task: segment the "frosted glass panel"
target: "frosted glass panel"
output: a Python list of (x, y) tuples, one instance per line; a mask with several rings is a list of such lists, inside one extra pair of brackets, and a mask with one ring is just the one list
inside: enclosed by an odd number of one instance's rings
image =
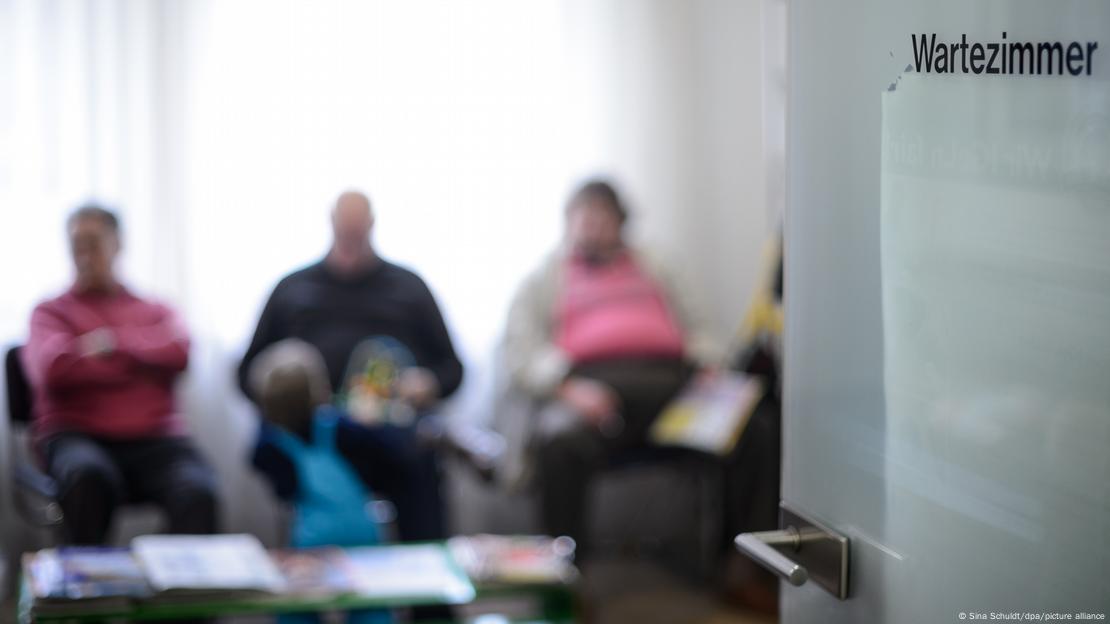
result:
[[(840, 602), (815, 587), (783, 588), (783, 622), (960, 622), (959, 614), (1049, 613), (1110, 613), (1110, 3), (1099, 0), (1049, 2), (1029, 1), (796, 0), (790, 4), (786, 240), (784, 500), (846, 534), (852, 541), (849, 601)], [(1076, 75), (1050, 75), (965, 73), (960, 55), (954, 73), (915, 73), (912, 37), (935, 33), (938, 42), (1064, 42), (1099, 42)]]
[[(1095, 608), (1110, 588), (1105, 574), (1110, 568), (1110, 451), (1110, 180), (1110, 93), (1105, 82), (1044, 78), (979, 82), (907, 73), (883, 99), (883, 133), (881, 235), (887, 431), (887, 543), (897, 551), (945, 554), (920, 557), (904, 570), (904, 583), (940, 586), (950, 602), (981, 611)], [(932, 598), (917, 593), (906, 598), (926, 602)]]

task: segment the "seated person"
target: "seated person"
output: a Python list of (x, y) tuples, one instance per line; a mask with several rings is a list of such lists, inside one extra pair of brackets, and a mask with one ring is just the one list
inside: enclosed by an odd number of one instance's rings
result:
[(170, 533), (208, 534), (216, 530), (217, 502), (214, 475), (184, 433), (184, 426), (174, 407), (173, 385), (188, 362), (189, 340), (184, 327), (168, 307), (138, 297), (119, 283), (113, 270), (120, 247), (119, 222), (114, 214), (97, 206), (85, 206), (72, 213), (66, 224), (77, 277), (69, 291), (34, 308), (29, 339), (21, 354), (35, 400), (33, 430), (35, 445), (48, 473), (56, 480), (70, 544), (102, 544), (106, 539), (115, 508), (130, 500), (153, 501), (168, 513)]
[(505, 357), (514, 384), (547, 405), (538, 415), (534, 438), (542, 520), (548, 533), (575, 538), (580, 556), (589, 552), (585, 539), (587, 488), (592, 478), (615, 454), (646, 445), (647, 431), (664, 406), (681, 390), (696, 367), (719, 362), (718, 348), (704, 333), (678, 283), (665, 268), (624, 243), (625, 208), (614, 187), (603, 181), (590, 181), (573, 194), (566, 209), (565, 245), (526, 279), (512, 303), (506, 328)]
[[(436, 302), (424, 282), (412, 272), (378, 257), (370, 242), (373, 218), (369, 201), (361, 192), (346, 192), (339, 197), (332, 212), (333, 244), (325, 259), (282, 279), (271, 294), (239, 369), (240, 387), (265, 412), (267, 407), (251, 386), (252, 368), (265, 348), (287, 339), (297, 339), (313, 347), (323, 359), (330, 387), (340, 392), (346, 387), (345, 372), (357, 346), (371, 336), (389, 336), (410, 351), (414, 363), (400, 372), (396, 387), (397, 398), (424, 415), (441, 399), (453, 393), (461, 383), (462, 369)], [(446, 537), (446, 533), (438, 463), (432, 450), (419, 445), (415, 427), (396, 423), (365, 428), (345, 419), (337, 430), (337, 448), (374, 489), (393, 502), (398, 511), (398, 531), (402, 540), (431, 540)], [(291, 501), (297, 491), (297, 476), (291, 463), (268, 440), (263, 426), (253, 463), (268, 476), (278, 496)], [(383, 457), (402, 460), (382, 465)]]

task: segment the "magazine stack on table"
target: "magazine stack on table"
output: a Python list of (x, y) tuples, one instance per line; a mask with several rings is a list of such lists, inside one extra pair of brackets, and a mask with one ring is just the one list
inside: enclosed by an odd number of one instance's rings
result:
[(30, 614), (35, 617), (88, 616), (100, 614), (118, 614), (140, 608), (218, 606), (229, 611), (265, 611), (271, 606), (275, 612), (325, 607), (352, 608), (362, 604), (461, 603), (474, 599), (474, 587), (442, 544), (396, 545), (346, 549), (336, 548), (291, 549), (269, 552), (251, 535), (159, 536), (136, 537), (130, 548), (62, 547), (27, 554), (24, 559), (26, 582), (30, 595)]
[(142, 570), (135, 561), (129, 549), (117, 548), (74, 547), (58, 549), (50, 549), (24, 555), (24, 569), (34, 600), (33, 611), (39, 614), (64, 613), (71, 611), (94, 612), (116, 611), (125, 608), (134, 599), (148, 599), (154, 594)]
[(136, 602), (177, 604), (273, 595), (284, 590), (286, 582), (258, 540), (250, 535), (220, 535), (216, 536), (143, 536), (133, 540), (131, 549), (74, 547), (44, 550), (26, 555), (26, 568), (34, 600), (33, 611), (40, 614), (115, 612)]

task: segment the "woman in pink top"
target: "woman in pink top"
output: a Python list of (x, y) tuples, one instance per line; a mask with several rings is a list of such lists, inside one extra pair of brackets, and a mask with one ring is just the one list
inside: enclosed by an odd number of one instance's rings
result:
[(647, 432), (660, 411), (683, 387), (696, 367), (712, 365), (720, 356), (718, 347), (704, 332), (689, 298), (678, 293), (677, 281), (667, 279), (662, 269), (625, 245), (623, 232), (627, 212), (614, 188), (604, 181), (590, 181), (579, 189), (567, 203), (565, 248), (526, 280), (515, 299), (508, 319), (505, 348), (507, 365), (516, 385), (544, 404), (533, 440), (543, 520), (550, 535), (571, 535), (578, 543), (580, 553), (589, 549), (584, 530), (586, 494), (590, 480), (616, 454), (647, 445)]

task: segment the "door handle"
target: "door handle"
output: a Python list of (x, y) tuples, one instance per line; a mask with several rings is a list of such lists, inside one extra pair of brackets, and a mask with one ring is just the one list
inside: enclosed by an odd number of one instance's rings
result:
[(848, 599), (848, 571), (849, 541), (847, 537), (805, 516), (782, 503), (780, 507), (780, 526), (786, 527), (781, 530), (743, 533), (734, 538), (736, 547), (747, 556), (793, 585), (800, 586), (811, 580), (841, 600)]
[(772, 546), (792, 546), (796, 551), (800, 542), (798, 530), (792, 526), (785, 530), (743, 533), (735, 537), (735, 545), (746, 555), (795, 586), (801, 586), (808, 580), (809, 576), (807, 570), (777, 550)]

